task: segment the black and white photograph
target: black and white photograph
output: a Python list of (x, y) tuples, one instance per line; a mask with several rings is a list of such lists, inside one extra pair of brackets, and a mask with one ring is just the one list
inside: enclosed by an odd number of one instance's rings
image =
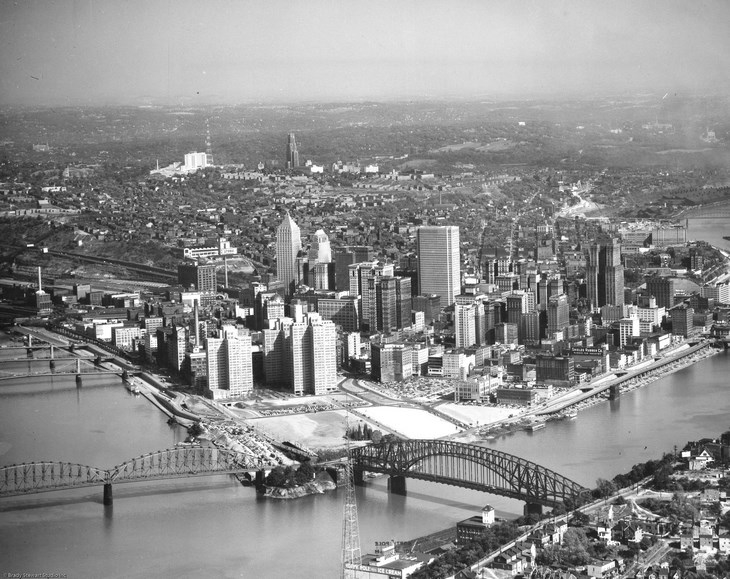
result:
[(714, 0), (0, 0), (0, 573), (3, 579), (150, 579), (728, 579), (730, 570), (730, 1)]

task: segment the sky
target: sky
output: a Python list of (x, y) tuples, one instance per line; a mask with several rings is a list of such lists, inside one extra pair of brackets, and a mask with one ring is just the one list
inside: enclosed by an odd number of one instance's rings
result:
[(292, 103), (303, 101), (394, 100), (406, 98), (527, 98), (623, 94), (643, 92), (664, 93), (718, 94), (730, 92), (730, 0), (271, 0), (0, 0), (0, 104), (57, 105), (67, 104)]

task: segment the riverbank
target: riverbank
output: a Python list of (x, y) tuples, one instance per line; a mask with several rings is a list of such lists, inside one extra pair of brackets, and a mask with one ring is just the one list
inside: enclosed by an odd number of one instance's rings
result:
[[(553, 417), (535, 415), (545, 408), (537, 408), (519, 417), (488, 425), (477, 430), (473, 429), (460, 435), (455, 435), (451, 438), (468, 442), (476, 442), (480, 440), (491, 440), (497, 437), (522, 430), (528, 430), (535, 425), (542, 423), (571, 418), (573, 412), (577, 413), (597, 405), (609, 401), (608, 392), (607, 391), (564, 408)], [(709, 346), (686, 356), (680, 357), (668, 364), (656, 369), (645, 375), (633, 378), (622, 383), (620, 387), (620, 393), (627, 393), (647, 385), (717, 354), (721, 351)]]

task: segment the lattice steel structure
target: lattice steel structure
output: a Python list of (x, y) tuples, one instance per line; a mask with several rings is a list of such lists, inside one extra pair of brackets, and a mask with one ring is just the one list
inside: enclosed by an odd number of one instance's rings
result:
[(554, 507), (569, 500), (576, 504), (580, 503), (588, 489), (557, 473), (538, 464), (507, 453), (475, 445), (443, 440), (410, 440), (375, 444), (353, 449), (352, 454), (353, 466), (356, 472), (375, 472), (441, 483), (483, 491), (524, 501), (528, 503)]
[(345, 467), (346, 487), (346, 493), (343, 517), (342, 550), (341, 575), (341, 579), (350, 579), (355, 577), (352, 565), (359, 565), (361, 561), (361, 550), (359, 536), (359, 526), (352, 465), (352, 462), (348, 455), (348, 460)]
[(72, 488), (154, 479), (165, 479), (260, 470), (273, 468), (277, 464), (258, 464), (252, 456), (212, 447), (186, 446), (150, 453), (127, 461), (108, 470), (84, 465), (60, 462), (41, 462), (7, 466), (0, 468), (0, 497)]

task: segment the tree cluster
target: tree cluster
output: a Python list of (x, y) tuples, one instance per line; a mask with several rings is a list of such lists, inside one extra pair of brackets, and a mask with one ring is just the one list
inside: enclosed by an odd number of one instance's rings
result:
[(310, 461), (306, 461), (301, 463), (298, 469), (295, 469), (291, 466), (278, 466), (272, 470), (263, 482), (267, 486), (285, 488), (291, 488), (311, 482), (315, 474), (315, 470)]
[(509, 542), (520, 534), (519, 528), (512, 522), (497, 522), (487, 528), (483, 536), (456, 549), (449, 551), (435, 561), (411, 575), (412, 579), (434, 579), (451, 576), (465, 567), (472, 564), (488, 553)]
[(366, 424), (359, 423), (357, 427), (351, 426), (347, 428), (346, 435), (350, 440), (362, 441), (364, 440), (367, 441), (374, 440), (374, 434), (380, 431), (374, 431), (370, 425)]

